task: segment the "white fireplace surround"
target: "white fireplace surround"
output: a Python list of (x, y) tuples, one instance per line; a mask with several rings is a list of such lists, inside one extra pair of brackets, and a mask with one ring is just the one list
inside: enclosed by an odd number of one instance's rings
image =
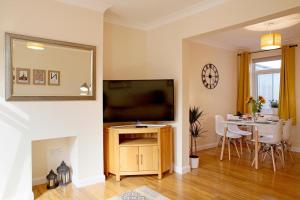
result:
[(72, 170), (72, 183), (77, 187), (83, 187), (89, 185), (94, 184), (105, 181), (105, 177), (103, 173), (101, 173), (97, 176), (81, 179), (80, 180), (78, 169), (78, 145), (79, 139), (78, 135), (70, 134), (64, 134), (64, 137), (55, 136), (44, 138), (38, 137), (32, 140), (32, 146), (31, 144), (32, 154), (32, 185), (37, 185), (41, 184), (46, 183), (46, 176), (52, 168), (56, 174), (56, 168), (62, 163), (60, 162), (64, 160), (68, 166), (70, 166)]

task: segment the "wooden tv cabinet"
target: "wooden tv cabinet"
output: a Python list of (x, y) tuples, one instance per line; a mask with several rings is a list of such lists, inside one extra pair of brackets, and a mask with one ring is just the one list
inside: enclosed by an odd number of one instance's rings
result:
[(110, 173), (116, 175), (116, 180), (120, 181), (121, 176), (130, 175), (136, 175), (157, 174), (159, 179), (161, 179), (164, 172), (168, 171), (172, 174), (173, 170), (173, 138), (172, 127), (168, 125), (150, 125), (146, 128), (137, 128), (133, 125), (126, 126), (117, 126), (106, 128), (104, 130), (104, 169), (106, 177)]

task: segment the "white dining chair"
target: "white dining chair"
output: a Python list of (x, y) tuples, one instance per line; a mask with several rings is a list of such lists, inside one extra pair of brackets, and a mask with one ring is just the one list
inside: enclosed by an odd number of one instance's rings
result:
[[(219, 146), (220, 143), (223, 142), (225, 133), (225, 126), (223, 122), (224, 122), (224, 118), (220, 115), (215, 115), (215, 130), (217, 135), (220, 136), (219, 144), (217, 145)], [(231, 159), (231, 155), (230, 144), (233, 143), (235, 147), (238, 156), (240, 159), (240, 155), (236, 144), (236, 139), (240, 139), (241, 137), (241, 135), (233, 133), (229, 131), (227, 131), (226, 136), (228, 148), (229, 160)]]
[[(272, 126), (272, 130), (270, 130), (270, 132), (267, 136), (263, 136), (259, 138), (259, 152), (263, 154), (263, 156), (262, 160), (264, 161), (267, 155), (270, 155), (272, 159), (273, 166), (273, 170), (276, 171), (276, 164), (275, 159), (276, 153), (279, 158), (280, 158), (283, 168), (284, 166), (284, 158), (282, 140), (282, 131), (283, 129), (282, 122), (281, 120)], [(254, 165), (254, 161), (253, 159), (252, 166)]]
[[(230, 133), (234, 133), (240, 135), (241, 135), (240, 142), (240, 148), (241, 154), (243, 154), (243, 150), (242, 143), (244, 138), (246, 140), (244, 140), (246, 145), (249, 152), (251, 153), (250, 147), (249, 147), (248, 143), (249, 139), (248, 141), (248, 136), (251, 136), (252, 134), (251, 132), (243, 130), (240, 129), (237, 125), (233, 124), (229, 124), (228, 127), (228, 131), (232, 132)], [(227, 120), (234, 119), (234, 115), (230, 114), (227, 114)]]
[(283, 127), (282, 144), (285, 152), (286, 151), (288, 153), (292, 161), (293, 163), (294, 161), (291, 150), (292, 144), (291, 135), (292, 121), (290, 118), (285, 124)]

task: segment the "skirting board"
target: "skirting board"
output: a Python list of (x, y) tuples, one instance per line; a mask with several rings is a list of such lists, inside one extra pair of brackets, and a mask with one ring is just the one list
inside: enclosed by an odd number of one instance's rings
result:
[(218, 143), (216, 142), (217, 143), (213, 143), (201, 145), (197, 145), (197, 149), (198, 151), (212, 148), (217, 147)]
[(183, 174), (187, 173), (191, 171), (191, 169), (190, 165), (186, 165), (188, 166), (179, 167), (181, 166), (174, 166), (174, 171), (179, 174)]
[(97, 183), (101, 183), (105, 182), (105, 178), (104, 174), (102, 175), (100, 175), (96, 177), (93, 177), (84, 179), (80, 179), (80, 180), (74, 177), (72, 179), (73, 184), (78, 188), (83, 187), (90, 185), (97, 184)]
[(32, 181), (32, 185), (35, 186), (35, 185), (39, 185), (47, 183), (47, 179), (44, 177), (41, 177), (37, 178), (33, 178)]
[(296, 152), (300, 153), (300, 147), (292, 147), (292, 151), (295, 152)]

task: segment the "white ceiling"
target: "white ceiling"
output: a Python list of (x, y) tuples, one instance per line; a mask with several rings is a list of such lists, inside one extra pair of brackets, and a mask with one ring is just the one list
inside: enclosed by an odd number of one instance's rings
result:
[(121, 25), (142, 29), (148, 29), (155, 28), (160, 26), (171, 22), (191, 15), (196, 13), (224, 3), (231, 0), (55, 0), (61, 2), (78, 6), (103, 12), (106, 11), (104, 19), (108, 22)]
[[(277, 19), (269, 20), (261, 23), (250, 26), (250, 28), (257, 28), (256, 31), (250, 30), (249, 31), (249, 26), (227, 31), (220, 32), (207, 34), (205, 35), (201, 35), (191, 38), (191, 41), (197, 42), (219, 47), (236, 51), (243, 50), (249, 50), (254, 51), (260, 49), (260, 36), (265, 33), (266, 33), (271, 29), (276, 29), (273, 31), (282, 34), (282, 43), (285, 44), (300, 43), (300, 13), (296, 13), (296, 17), (294, 13), (293, 17), (290, 15), (286, 16), (283, 21), (281, 16), (280, 20)], [(281, 28), (280, 29), (281, 25), (286, 25), (290, 23), (290, 27)], [(262, 28), (262, 24), (268, 24), (273, 23), (274, 24), (269, 26), (265, 25), (265, 29)], [(291, 23), (292, 20), (295, 23)]]
[(105, 18), (106, 21), (114, 23), (138, 28), (147, 29), (153, 28), (187, 16), (192, 14), (198, 11), (204, 10), (217, 5), (225, 2), (230, 0), (106, 0), (105, 1), (113, 6), (106, 11)]

